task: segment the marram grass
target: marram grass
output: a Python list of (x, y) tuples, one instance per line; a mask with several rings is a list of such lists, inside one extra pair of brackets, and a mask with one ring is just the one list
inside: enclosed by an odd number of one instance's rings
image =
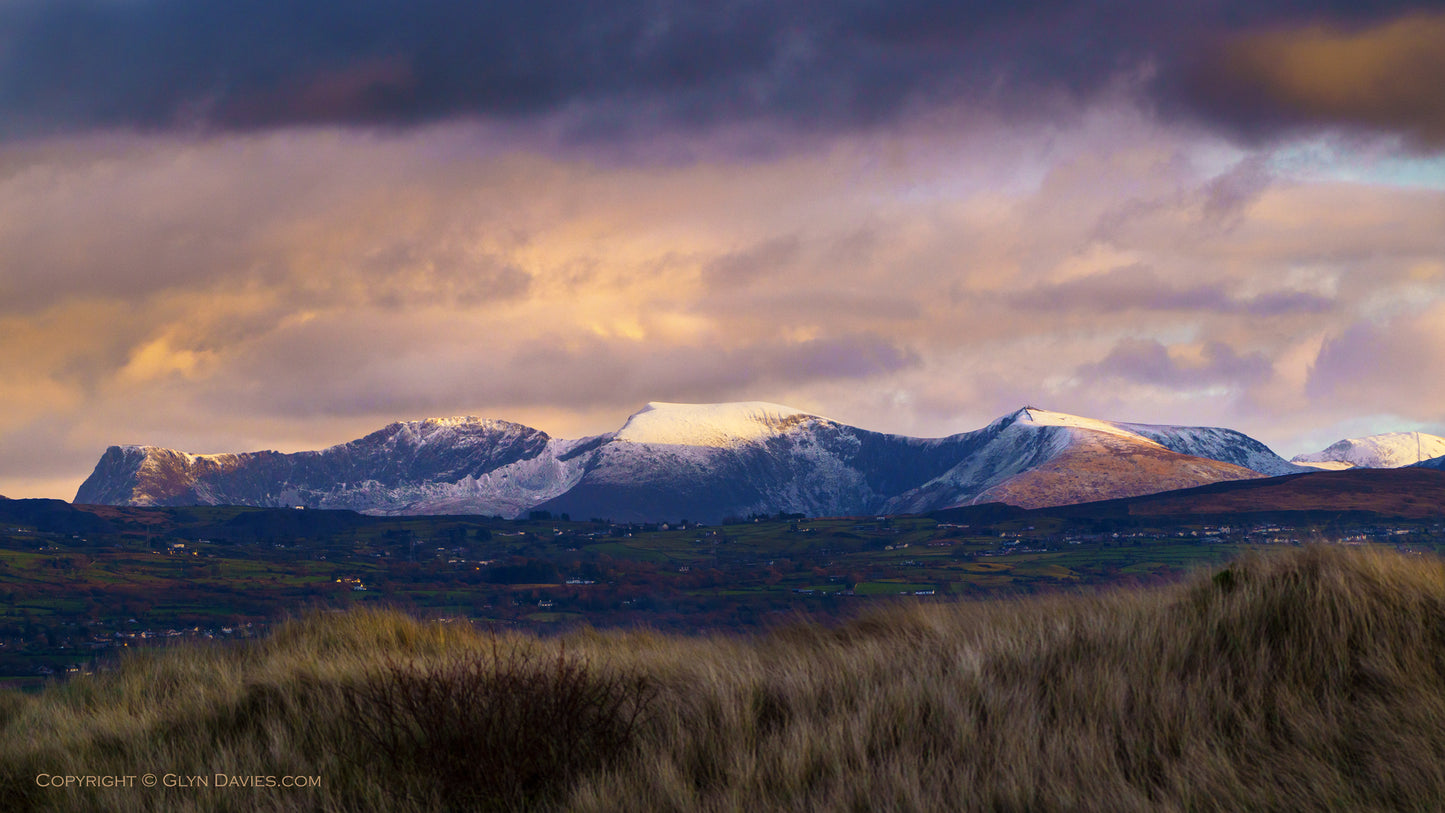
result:
[[(382, 612), (313, 615), (284, 624), (269, 638), (244, 647), (183, 646), (129, 656), (116, 671), (78, 678), (38, 694), (0, 696), (0, 810), (372, 810), (502, 809), (730, 811), (775, 810), (1445, 810), (1445, 565), (1439, 559), (1340, 547), (1314, 547), (1246, 558), (1169, 588), (991, 602), (897, 605), (833, 629), (802, 624), (759, 637), (678, 637), (645, 632), (581, 632), (555, 639), (492, 635)], [(39, 777), (135, 777), (129, 785), (40, 787)], [(321, 777), (319, 787), (220, 786), (237, 778)], [(210, 786), (174, 787), (200, 776)]]

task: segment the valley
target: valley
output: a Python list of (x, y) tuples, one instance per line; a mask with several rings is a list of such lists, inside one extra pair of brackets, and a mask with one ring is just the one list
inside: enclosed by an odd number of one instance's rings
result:
[[(57, 501), (0, 501), (0, 679), (14, 686), (37, 686), (58, 676), (104, 667), (118, 651), (185, 640), (228, 641), (260, 636), (279, 620), (307, 610), (385, 607), (485, 628), (559, 632), (580, 627), (641, 627), (685, 633), (760, 631), (805, 619), (844, 620), (882, 602), (985, 598), (1173, 582), (1194, 568), (1220, 564), (1249, 549), (1323, 541), (1384, 544), (1407, 551), (1445, 551), (1445, 515), (1402, 516), (1376, 512), (1247, 511), (1233, 513), (1144, 513), (1151, 498), (1032, 510), (997, 504), (913, 516), (816, 518), (784, 514), (730, 519), (723, 524), (610, 522), (532, 512), (522, 520), (472, 516), (374, 517), (352, 512), (228, 507), (136, 508), (73, 506)], [(1175, 501), (1200, 498), (1177, 491)]]
[[(652, 402), (609, 434), (566, 440), (508, 421), (460, 417), (399, 422), (357, 440), (318, 451), (199, 455), (151, 446), (111, 446), (71, 504), (55, 500), (0, 500), (0, 680), (23, 686), (104, 666), (116, 652), (188, 640), (225, 642), (262, 635), (279, 620), (312, 610), (386, 608), (471, 626), (553, 633), (584, 627), (654, 629), (683, 633), (752, 633), (808, 619), (839, 623), (883, 602), (991, 598), (1163, 583), (1257, 548), (1323, 542), (1388, 545), (1408, 552), (1437, 551), (1445, 540), (1445, 474), (1426, 466), (1375, 468), (1356, 454), (1356, 467), (1329, 471), (1287, 462), (1254, 439), (1231, 429), (1110, 422), (1025, 406), (975, 431), (932, 440), (876, 433), (768, 402), (681, 404)], [(1331, 449), (1395, 449), (1399, 436), (1345, 440)]]

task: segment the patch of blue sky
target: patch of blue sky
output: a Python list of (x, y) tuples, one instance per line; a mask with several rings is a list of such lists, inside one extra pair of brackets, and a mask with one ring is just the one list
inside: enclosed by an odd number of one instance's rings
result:
[(1309, 181), (1330, 181), (1438, 190), (1445, 191), (1445, 155), (1418, 155), (1409, 153), (1396, 142), (1368, 141), (1327, 137), (1294, 143), (1275, 150), (1268, 161), (1270, 169), (1279, 176)]

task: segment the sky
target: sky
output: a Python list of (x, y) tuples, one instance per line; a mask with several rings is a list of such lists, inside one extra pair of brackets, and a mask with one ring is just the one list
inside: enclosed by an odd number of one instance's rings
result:
[(517, 421), (565, 438), (614, 430), (647, 402), (775, 401), (876, 431), (934, 437), (976, 429), (1024, 404), (1103, 419), (1239, 428), (1287, 456), (1374, 431), (1445, 431), (1445, 5), (1415, 2), (964, 0), (465, 2), (418, 0), (0, 0), (0, 495), (69, 499), (109, 444), (152, 444), (199, 452), (322, 449), (400, 420), (468, 414)]

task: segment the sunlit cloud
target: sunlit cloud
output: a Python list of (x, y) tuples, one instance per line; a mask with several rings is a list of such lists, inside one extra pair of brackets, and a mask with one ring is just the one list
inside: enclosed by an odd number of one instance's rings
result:
[[(321, 4), (266, 55), (244, 49), (262, 29), (295, 15), (291, 3), (225, 4), (177, 17), (178, 1), (0, 5), (0, 43), (0, 494), (68, 497), (108, 443), (153, 443), (200, 451), (316, 448), (357, 437), (391, 420), (466, 413), (517, 420), (563, 437), (610, 431), (647, 401), (775, 400), (877, 430), (935, 436), (973, 429), (1024, 403), (1112, 419), (1235, 426), (1291, 454), (1336, 432), (1442, 426), (1445, 181), (1439, 160), (1438, 54), (1439, 14), (1404, 1), (1304, 18), (1292, 8), (1237, 2), (1209, 11), (1124, 2), (1123, 25), (1069, 2), (1051, 16), (1000, 4), (870, 3), (810, 11), (787, 4), (738, 9), (673, 3), (585, 7), (553, 29), (544, 11), (381, 2), (353, 11)], [(499, 21), (513, 43), (512, 51), (481, 48), (467, 35)], [(354, 14), (352, 36), (328, 44), (327, 11)], [(413, 26), (388, 40), (396, 16), (414, 13)], [(125, 18), (121, 35), (88, 23)], [(172, 48), (133, 48), (161, 33)], [(1380, 82), (1394, 88), (1378, 101), (1364, 95)]]
[[(321, 131), (205, 139), (78, 141), (0, 180), (0, 206), (46, 214), (7, 223), (0, 259), (14, 305), (4, 320), (6, 368), (28, 382), (11, 390), (3, 425), (12, 445), (43, 414), (63, 428), (50, 434), (77, 480), (106, 442), (203, 443), (204, 449), (328, 445), (395, 418), (477, 413), (534, 423), (559, 435), (607, 431), (647, 400), (789, 400), (878, 429), (934, 435), (968, 430), (1025, 400), (1113, 418), (1234, 424), (1288, 444), (1294, 421), (1270, 416), (1264, 404), (1310, 405), (1327, 421), (1343, 420), (1351, 398), (1326, 399), (1332, 381), (1359, 361), (1344, 348), (1377, 345), (1390, 335), (1358, 325), (1443, 291), (1445, 195), (1431, 190), (1276, 178), (1251, 157), (1220, 165), (1213, 143), (1167, 127), (1119, 136), (1114, 154), (1097, 152), (1098, 131), (1055, 132), (1036, 144), (1037, 184), (943, 196), (912, 194), (932, 170), (906, 160), (879, 166), (868, 149), (840, 138), (826, 150), (750, 162), (650, 167), (605, 164), (506, 145), (469, 153), (479, 133), (453, 126), (384, 137)], [(977, 135), (946, 164), (955, 174), (1038, 133), (1005, 129)], [(899, 148), (946, 154), (947, 137), (911, 135)], [(1445, 339), (1427, 330), (1414, 337), (1427, 367)], [(105, 430), (63, 431), (100, 414)], [(148, 217), (126, 218), (143, 196)]]
[(1404, 134), (1421, 146), (1437, 148), (1445, 144), (1445, 100), (1439, 90), (1445, 80), (1445, 15), (1437, 11), (1415, 13), (1365, 27), (1318, 23), (1302, 27), (1243, 32), (1231, 38), (1224, 47), (1208, 92), (1232, 107), (1251, 103), (1257, 115), (1271, 116), (1284, 123), (1324, 123), (1359, 126)]

